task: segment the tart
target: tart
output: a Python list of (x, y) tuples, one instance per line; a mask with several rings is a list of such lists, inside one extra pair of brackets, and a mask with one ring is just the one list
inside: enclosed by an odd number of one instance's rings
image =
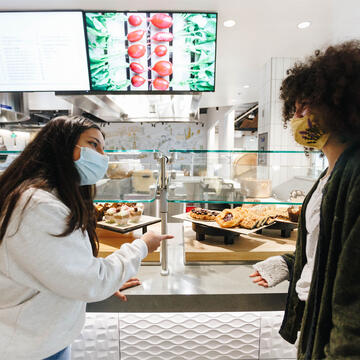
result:
[(224, 209), (220, 214), (216, 216), (216, 221), (221, 227), (228, 228), (234, 227), (238, 225), (242, 219), (240, 211), (238, 211), (234, 209)]
[(195, 219), (202, 220), (214, 221), (216, 217), (219, 213), (218, 211), (208, 210), (209, 209), (195, 208), (191, 210), (189, 214), (190, 216), (191, 217)]

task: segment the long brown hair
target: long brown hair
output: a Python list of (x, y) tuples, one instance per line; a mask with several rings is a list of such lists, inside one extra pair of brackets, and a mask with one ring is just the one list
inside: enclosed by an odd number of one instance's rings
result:
[(66, 236), (78, 229), (88, 233), (94, 256), (98, 254), (99, 244), (95, 229), (96, 223), (93, 201), (95, 193), (94, 186), (80, 186), (80, 176), (74, 164), (73, 155), (74, 148), (81, 134), (88, 129), (95, 128), (102, 132), (98, 126), (87, 118), (79, 117), (62, 116), (53, 119), (46, 124), (36, 136), (33, 141), (28, 144), (22, 152), (10, 165), (0, 177), (0, 217), (2, 222), (0, 229), (0, 245), (4, 237), (12, 214), (22, 194), (29, 188), (37, 188), (49, 191), (55, 190), (59, 199), (71, 210), (67, 220), (67, 228), (59, 237)]

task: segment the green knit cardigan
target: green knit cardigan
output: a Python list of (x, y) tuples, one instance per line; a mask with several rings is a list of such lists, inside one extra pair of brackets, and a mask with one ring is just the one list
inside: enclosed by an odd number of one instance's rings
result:
[(301, 330), (298, 348), (298, 359), (314, 360), (323, 359), (360, 359), (360, 143), (355, 143), (346, 149), (339, 158), (331, 175), (324, 189), (320, 212), (320, 230), (311, 285), (307, 302), (299, 300), (295, 287), (306, 261), (306, 235), (305, 212), (310, 198), (318, 184), (318, 180), (305, 199), (300, 217), (297, 243), (295, 253), (283, 256), (288, 266), (290, 274), (290, 281), (286, 308), (280, 334), (284, 339), (291, 343), (296, 341), (298, 331)]

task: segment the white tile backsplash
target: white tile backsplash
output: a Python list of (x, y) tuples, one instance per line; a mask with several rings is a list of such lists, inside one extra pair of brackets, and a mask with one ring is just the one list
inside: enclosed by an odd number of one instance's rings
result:
[(263, 360), (268, 359), (276, 360), (283, 359), (296, 359), (296, 347), (293, 345), (288, 343), (284, 340), (281, 337), (278, 333), (283, 317), (283, 312), (270, 312), (262, 314), (261, 319), (260, 349), (260, 354), (259, 359)]
[(129, 313), (120, 314), (121, 360), (134, 360), (138, 359), (147, 360), (181, 360), (200, 359), (205, 360), (242, 359), (258, 359), (259, 349), (260, 316), (255, 313), (158, 313), (133, 314)]
[(73, 343), (71, 347), (71, 352), (72, 360), (119, 360), (119, 347), (118, 324), (118, 313), (86, 313), (86, 321), (81, 334)]

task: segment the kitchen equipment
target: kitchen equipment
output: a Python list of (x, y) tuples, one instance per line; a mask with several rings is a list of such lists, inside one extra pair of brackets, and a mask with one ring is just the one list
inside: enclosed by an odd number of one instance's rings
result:
[(272, 185), (271, 180), (267, 179), (263, 180), (259, 180), (255, 178), (241, 178), (239, 181), (241, 185), (241, 189), (244, 194), (248, 197), (255, 198), (264, 198), (271, 197), (272, 191)]
[(143, 169), (145, 170), (134, 170), (132, 174), (132, 181), (133, 191), (139, 193), (147, 193), (150, 191), (149, 189), (151, 185), (156, 184), (157, 184), (158, 177), (158, 173), (159, 172), (148, 169)]

